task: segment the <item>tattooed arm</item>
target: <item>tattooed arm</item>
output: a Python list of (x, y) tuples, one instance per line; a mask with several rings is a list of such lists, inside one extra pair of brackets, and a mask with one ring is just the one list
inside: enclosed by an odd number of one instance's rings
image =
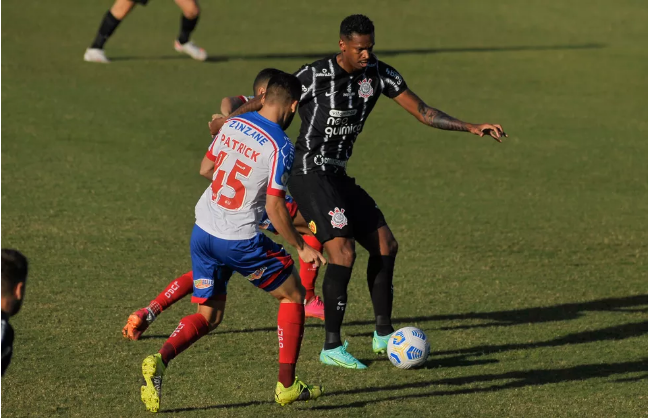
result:
[(216, 135), (223, 125), (228, 118), (240, 115), (248, 112), (257, 111), (261, 109), (261, 96), (252, 99), (231, 112), (227, 117), (219, 117), (223, 115), (213, 115), (211, 122), (208, 123), (211, 135)]
[(424, 102), (414, 93), (408, 89), (394, 98), (397, 103), (414, 116), (421, 122), (432, 127), (444, 130), (460, 131), (469, 132), (480, 136), (489, 135), (499, 142), (502, 136), (507, 136), (500, 125), (482, 124), (473, 124), (464, 122), (428, 105)]

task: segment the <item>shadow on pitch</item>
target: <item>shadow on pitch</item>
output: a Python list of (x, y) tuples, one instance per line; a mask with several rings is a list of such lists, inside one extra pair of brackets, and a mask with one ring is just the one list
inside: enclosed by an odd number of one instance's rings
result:
[[(601, 49), (606, 47), (606, 44), (594, 43), (588, 44), (546, 45), (529, 45), (494, 47), (420, 48), (384, 50), (377, 50), (376, 55), (381, 58), (403, 55), (421, 55), (451, 53), (507, 52), (534, 51), (574, 50), (593, 49)], [(216, 63), (221, 63), (236, 60), (293, 59), (318, 59), (335, 53), (337, 51), (323, 51), (321, 52), (304, 52), (282, 53), (226, 55), (219, 56), (217, 55), (208, 57), (207, 62)], [(139, 56), (127, 56), (110, 58), (114, 61), (122, 61), (141, 60), (145, 61), (162, 60), (177, 60), (190, 59), (187, 55), (177, 54), (175, 55), (169, 55), (153, 57)]]
[(422, 382), (417, 382), (379, 387), (368, 387), (327, 393), (326, 397), (365, 393), (386, 392), (409, 389), (422, 389), (432, 386), (457, 386), (487, 384), (485, 387), (476, 387), (453, 390), (436, 390), (429, 392), (398, 396), (392, 396), (343, 404), (316, 406), (312, 409), (323, 410), (353, 408), (360, 408), (373, 403), (418, 398), (424, 398), (436, 396), (448, 396), (464, 394), (485, 393), (534, 386), (609, 377), (613, 375), (648, 371), (648, 358), (637, 361), (618, 363), (590, 364), (561, 369), (541, 369), (509, 372), (498, 374), (487, 374), (453, 378), (440, 379)]
[[(590, 301), (562, 304), (544, 307), (535, 307), (503, 311), (483, 312), (472, 312), (456, 314), (446, 314), (423, 316), (401, 317), (392, 319), (395, 324), (406, 324), (436, 321), (459, 321), (478, 320), (487, 321), (486, 323), (443, 327), (439, 329), (444, 330), (479, 328), (497, 326), (508, 326), (524, 324), (552, 322), (578, 319), (587, 312), (605, 311), (610, 312), (641, 312), (648, 306), (648, 295), (637, 295), (618, 298), (609, 298)], [(369, 320), (345, 322), (346, 326), (361, 325), (369, 325), (374, 323), (373, 319)]]
[(269, 404), (274, 402), (262, 401), (252, 401), (248, 402), (232, 404), (224, 404), (214, 405), (202, 407), (191, 407), (172, 409), (159, 411), (162, 413), (176, 413), (192, 411), (211, 410), (233, 408), (241, 408), (251, 406)]
[[(618, 298), (609, 298), (590, 301), (562, 304), (544, 307), (535, 307), (502, 311), (431, 315), (423, 316), (397, 317), (393, 319), (394, 324), (403, 324), (421, 323), (437, 321), (465, 321), (479, 320), (487, 322), (478, 324), (450, 326), (440, 328), (444, 330), (478, 328), (498, 326), (510, 326), (523, 324), (553, 322), (577, 319), (587, 312), (605, 311), (610, 312), (642, 312), (648, 308), (648, 295), (638, 295)], [(617, 338), (619, 334), (631, 334), (635, 332), (645, 333), (646, 322), (630, 324), (594, 331), (575, 334), (557, 339), (562, 340), (567, 339), (566, 344), (570, 344), (577, 340), (598, 341), (591, 338), (596, 338), (600, 340)], [(268, 327), (237, 329), (221, 329), (214, 332), (216, 334), (264, 332), (276, 332), (276, 327)], [(345, 322), (343, 326), (362, 326), (375, 324), (373, 319)], [(140, 339), (166, 339), (169, 335), (144, 335)], [(323, 322), (306, 322), (305, 328), (318, 328), (323, 326)], [(552, 340), (554, 345), (549, 342), (537, 343), (536, 347), (561, 345)], [(350, 333), (351, 336), (371, 336), (373, 332), (361, 332), (359, 333)], [(488, 350), (490, 345), (481, 347)], [(474, 347), (471, 351), (475, 352), (478, 347)], [(530, 344), (521, 344), (525, 346)]]
[(595, 330), (569, 334), (565, 336), (546, 341), (527, 343), (508, 344), (498, 345), (485, 345), (456, 350), (441, 351), (432, 353), (433, 356), (454, 355), (469, 356), (486, 355), (509, 351), (540, 348), (547, 347), (554, 347), (612, 340), (619, 340), (641, 336), (648, 333), (648, 321), (642, 321), (604, 328)]
[[(242, 329), (232, 329), (220, 328), (208, 334), (207, 336), (211, 335), (226, 334), (250, 333), (259, 332), (270, 332), (277, 333), (277, 326), (272, 327), (265, 327)], [(170, 336), (166, 334), (162, 334), (158, 335), (144, 335), (140, 337), (141, 340), (150, 339), (166, 339)], [(305, 328), (320, 328), (324, 326), (323, 320), (318, 322), (310, 323), (305, 323)]]

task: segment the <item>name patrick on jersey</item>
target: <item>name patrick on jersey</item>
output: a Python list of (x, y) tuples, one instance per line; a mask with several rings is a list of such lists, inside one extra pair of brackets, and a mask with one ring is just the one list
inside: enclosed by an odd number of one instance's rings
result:
[[(260, 153), (242, 142), (224, 134), (221, 134), (220, 141), (223, 146), (230, 148), (234, 151), (243, 155), (256, 163)], [(268, 138), (263, 134), (248, 125), (232, 119), (229, 123), (228, 127), (236, 130), (253, 139), (262, 145), (268, 142)]]

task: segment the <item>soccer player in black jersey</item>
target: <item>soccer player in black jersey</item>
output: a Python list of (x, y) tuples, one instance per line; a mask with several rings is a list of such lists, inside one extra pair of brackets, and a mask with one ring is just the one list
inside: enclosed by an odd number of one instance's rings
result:
[[(470, 132), (481, 137), (487, 135), (500, 142), (505, 133), (500, 125), (466, 123), (428, 105), (409, 89), (404, 79), (397, 70), (376, 58), (372, 52), (374, 45), (374, 27), (372, 21), (364, 15), (351, 15), (343, 20), (340, 28), (339, 53), (304, 66), (295, 74), (302, 84), (299, 112), (302, 122), (296, 145), (295, 160), (288, 185), (301, 213), (318, 240), (323, 243), (329, 263), (323, 282), (326, 340), (319, 359), (324, 363), (348, 368), (363, 369), (367, 367), (346, 351), (347, 343), (342, 344), (340, 331), (347, 302), (347, 288), (356, 255), (355, 246), (356, 241), (369, 252), (367, 279), (373, 305), (376, 323), (372, 346), (375, 353), (385, 353), (389, 336), (394, 331), (391, 323), (392, 305), (392, 281), (398, 244), (374, 200), (346, 172), (347, 162), (352, 154), (353, 146), (377, 100), (381, 94), (393, 99), (422, 123), (438, 129)], [(255, 110), (257, 105), (254, 100), (241, 107), (236, 113)], [(218, 122), (209, 126), (213, 133), (219, 126)]]
[(2, 320), (1, 323), (1, 372), (3, 376), (11, 361), (13, 351), (14, 331), (12, 327), (9, 323), (9, 318), (17, 314), (20, 310), (24, 298), (28, 267), (27, 259), (19, 251), (12, 249), (1, 249), (2, 256), (1, 299)]

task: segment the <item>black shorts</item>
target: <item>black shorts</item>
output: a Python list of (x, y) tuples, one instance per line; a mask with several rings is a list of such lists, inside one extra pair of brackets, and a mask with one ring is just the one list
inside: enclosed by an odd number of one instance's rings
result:
[(289, 190), (310, 229), (322, 244), (336, 237), (357, 238), (364, 238), (386, 224), (383, 214), (366, 191), (356, 184), (355, 179), (347, 176), (327, 175), (320, 173), (312, 173), (304, 175), (295, 175), (290, 178), (288, 184)]
[(133, 0), (134, 2), (134, 3), (143, 5), (145, 6), (148, 2), (150, 0)]

